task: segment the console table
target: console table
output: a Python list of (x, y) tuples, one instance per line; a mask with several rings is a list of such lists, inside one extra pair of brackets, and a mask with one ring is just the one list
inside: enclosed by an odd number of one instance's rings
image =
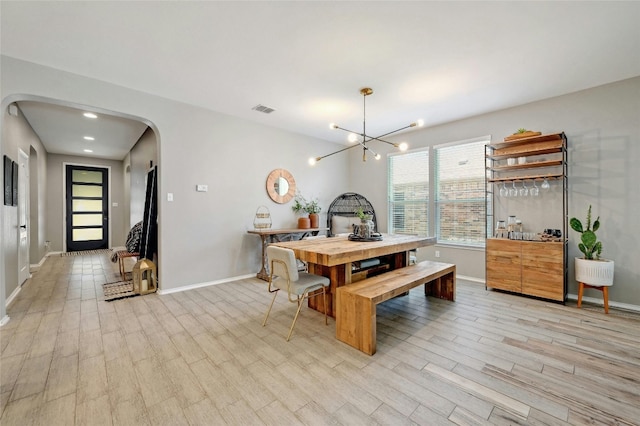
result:
[(268, 281), (269, 275), (266, 254), (266, 248), (268, 244), (279, 242), (301, 240), (310, 235), (315, 236), (321, 231), (326, 231), (329, 229), (325, 227), (326, 228), (321, 228), (299, 229), (295, 228), (283, 229), (257, 229), (246, 231), (249, 233), (259, 235), (261, 239), (262, 251), (262, 265), (260, 271), (256, 274), (257, 278)]

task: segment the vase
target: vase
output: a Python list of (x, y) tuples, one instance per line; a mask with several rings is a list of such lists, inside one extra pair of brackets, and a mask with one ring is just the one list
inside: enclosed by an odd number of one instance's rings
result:
[(358, 235), (362, 238), (367, 239), (371, 238), (371, 236), (374, 231), (374, 226), (375, 226), (372, 220), (366, 219), (362, 219), (358, 228)]
[(575, 278), (577, 282), (597, 286), (609, 286), (613, 285), (614, 271), (614, 261), (605, 259), (595, 260), (590, 260), (582, 258), (575, 258)]
[(312, 214), (309, 214), (310, 223), (310, 227), (313, 228), (318, 228), (319, 226), (319, 215), (315, 213), (310, 213)]
[(298, 229), (307, 229), (311, 228), (311, 225), (309, 217), (301, 217), (299, 218), (298, 219)]

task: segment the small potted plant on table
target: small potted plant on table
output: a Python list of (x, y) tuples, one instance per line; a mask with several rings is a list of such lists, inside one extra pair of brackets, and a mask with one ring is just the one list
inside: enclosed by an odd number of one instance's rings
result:
[(306, 209), (307, 201), (300, 193), (296, 193), (293, 203), (292, 208), (293, 212), (301, 216), (298, 218), (298, 226), (297, 224), (298, 229), (307, 229), (311, 228), (311, 224), (309, 216), (302, 216), (306, 213)]
[(309, 214), (310, 224), (310, 228), (318, 228), (319, 224), (319, 215), (321, 208), (319, 205), (318, 199), (316, 198), (306, 203), (304, 210)]

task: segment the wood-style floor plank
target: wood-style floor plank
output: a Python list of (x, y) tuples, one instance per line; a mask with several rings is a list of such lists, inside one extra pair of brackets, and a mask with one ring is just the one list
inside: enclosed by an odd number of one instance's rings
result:
[(279, 294), (265, 328), (261, 323), (271, 299), (265, 281), (248, 279), (163, 296), (153, 294), (105, 303), (101, 284), (118, 280), (118, 271), (107, 255), (49, 257), (22, 289), (7, 310), (11, 321), (0, 329), (0, 425), (226, 425), (552, 425), (640, 425), (640, 315), (613, 309), (606, 316), (601, 308), (585, 305), (578, 310), (572, 302), (565, 305), (486, 290), (483, 285), (458, 280), (456, 303), (425, 297), (421, 288), (377, 306), (378, 352), (371, 357), (335, 339), (335, 320), (325, 326), (323, 314), (303, 307), (290, 342), (285, 341), (296, 307)]

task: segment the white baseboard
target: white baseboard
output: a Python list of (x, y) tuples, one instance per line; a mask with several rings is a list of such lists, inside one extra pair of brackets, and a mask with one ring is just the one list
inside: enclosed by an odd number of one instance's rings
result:
[(9, 316), (5, 315), (0, 321), (0, 327), (4, 326), (5, 325), (9, 322), (10, 318)]
[(478, 283), (485, 284), (485, 279), (474, 277), (467, 276), (456, 274), (456, 279), (457, 279), (474, 282)]
[(30, 264), (30, 271), (35, 271), (37, 270), (43, 265), (47, 258), (49, 254), (47, 253), (42, 258), (37, 264)]
[(51, 251), (46, 254), (47, 257), (55, 255), (60, 255), (64, 252), (58, 251)]
[[(618, 302), (613, 301), (609, 300), (609, 307), (612, 307), (635, 312), (640, 312), (640, 306)], [(604, 302), (602, 298), (584, 297), (584, 295), (581, 301), (601, 306), (604, 306)], [(577, 294), (568, 294), (566, 299), (577, 301)]]
[(8, 308), (13, 301), (17, 296), (21, 290), (22, 286), (20, 285), (19, 285), (6, 300), (5, 307)]
[[(618, 302), (613, 301), (609, 300), (609, 306), (612, 307), (635, 312), (640, 312), (640, 306)], [(588, 303), (597, 305), (604, 306), (603, 298), (583, 297), (583, 301)], [(456, 275), (457, 279), (485, 284), (485, 280), (479, 278), (471, 277), (460, 275)], [(577, 301), (577, 294), (567, 294), (567, 299)]]
[(242, 279), (255, 278), (255, 274), (247, 274), (249, 275), (237, 276), (215, 281), (194, 284), (173, 288), (164, 290), (160, 288), (158, 290), (158, 294), (165, 295), (185, 291), (225, 283), (240, 280)]

